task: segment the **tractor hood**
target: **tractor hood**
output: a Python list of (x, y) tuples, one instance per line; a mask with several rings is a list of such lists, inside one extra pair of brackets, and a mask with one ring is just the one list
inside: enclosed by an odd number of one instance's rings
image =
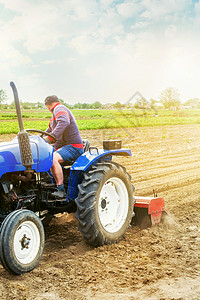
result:
[[(14, 172), (27, 170), (22, 164), (19, 147), (18, 138), (17, 137), (12, 140), (13, 141), (0, 143), (0, 178), (4, 174), (8, 172)], [(33, 136), (29, 136), (30, 143), (33, 157), (33, 162), (32, 169), (38, 172), (44, 172), (48, 171), (51, 167), (53, 163), (53, 147), (45, 141), (41, 137), (32, 135)]]

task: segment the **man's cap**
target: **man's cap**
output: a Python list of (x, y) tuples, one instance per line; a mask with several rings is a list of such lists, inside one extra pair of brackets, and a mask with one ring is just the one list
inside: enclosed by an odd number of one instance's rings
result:
[(55, 102), (59, 102), (59, 100), (57, 96), (56, 95), (52, 95), (47, 97), (46, 96), (44, 103), (45, 101), (45, 105), (49, 105)]

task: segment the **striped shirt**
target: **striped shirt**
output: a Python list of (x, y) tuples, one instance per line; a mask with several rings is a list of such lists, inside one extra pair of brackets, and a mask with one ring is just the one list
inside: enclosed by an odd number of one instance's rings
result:
[(55, 136), (56, 141), (53, 145), (55, 149), (57, 149), (63, 146), (68, 145), (73, 145), (74, 147), (83, 148), (82, 140), (74, 117), (71, 111), (65, 106), (59, 103), (58, 103), (51, 109), (52, 112), (52, 116), (50, 120), (48, 129), (46, 131), (50, 133), (54, 136)]

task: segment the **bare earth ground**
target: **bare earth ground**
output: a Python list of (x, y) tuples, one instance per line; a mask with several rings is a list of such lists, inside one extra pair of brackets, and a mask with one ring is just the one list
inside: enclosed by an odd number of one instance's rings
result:
[[(118, 244), (100, 247), (95, 249), (85, 244), (78, 230), (77, 223), (74, 215), (65, 214), (57, 216), (46, 230), (46, 245), (43, 257), (38, 267), (30, 273), (19, 276), (13, 276), (9, 274), (0, 266), (0, 299), (27, 299), (31, 300), (60, 299), (177, 299), (200, 299), (200, 150), (200, 125), (175, 126), (144, 128), (140, 130), (133, 129), (112, 131), (82, 131), (82, 137), (90, 139), (93, 146), (100, 146), (99, 141), (109, 135), (115, 138), (121, 136), (122, 140), (126, 137), (127, 144), (131, 149), (134, 157), (128, 158), (115, 158), (115, 160), (123, 164), (132, 177), (132, 181), (136, 189), (135, 195), (151, 196), (154, 188), (159, 196), (164, 196), (169, 214), (166, 223), (143, 230), (136, 227), (131, 227), (126, 234), (126, 238)], [(1, 141), (9, 136), (0, 136)]]

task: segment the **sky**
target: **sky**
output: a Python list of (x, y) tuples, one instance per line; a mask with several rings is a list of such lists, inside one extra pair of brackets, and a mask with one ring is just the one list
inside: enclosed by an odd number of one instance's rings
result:
[(135, 93), (139, 92), (147, 99), (151, 98), (159, 99), (162, 91), (169, 87), (176, 88), (180, 94), (182, 103), (191, 98), (200, 98), (200, 0), (71, 0), (0, 0), (0, 89), (5, 90), (8, 96), (8, 102), (14, 101), (9, 81), (14, 81), (17, 87), (20, 100), (32, 102), (43, 102), (46, 96), (54, 94), (68, 103), (73, 104), (80, 102), (91, 103), (97, 101), (104, 103), (127, 102)]

